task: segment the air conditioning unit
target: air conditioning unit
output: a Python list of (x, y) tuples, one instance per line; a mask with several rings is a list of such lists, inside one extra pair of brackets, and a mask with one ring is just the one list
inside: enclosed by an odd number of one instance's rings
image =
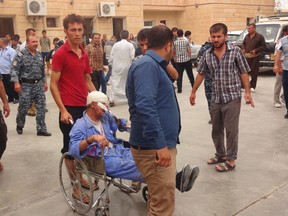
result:
[(99, 11), (98, 15), (101, 17), (110, 17), (115, 16), (115, 3), (113, 2), (99, 2)]
[(26, 4), (27, 14), (29, 16), (46, 16), (47, 14), (47, 5), (46, 0), (26, 0)]

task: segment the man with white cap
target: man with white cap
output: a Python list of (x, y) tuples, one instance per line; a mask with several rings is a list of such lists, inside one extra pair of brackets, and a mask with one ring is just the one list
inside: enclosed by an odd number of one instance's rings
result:
[[(108, 111), (107, 107), (109, 103), (107, 97), (103, 92), (93, 91), (87, 95), (87, 109), (83, 112), (83, 117), (77, 120), (70, 132), (69, 154), (75, 158), (83, 158), (87, 156), (95, 157), (101, 155), (101, 149), (108, 147), (104, 154), (106, 173), (108, 176), (128, 179), (135, 181), (143, 181), (141, 175), (136, 166), (129, 148), (124, 148), (122, 140), (116, 139), (116, 133), (117, 129), (121, 130), (126, 128), (127, 120), (121, 119), (116, 119), (114, 115)], [(79, 199), (78, 191), (76, 189), (73, 193), (73, 198)], [(89, 203), (89, 196), (85, 194), (83, 201)]]
[[(104, 93), (97, 91), (91, 91), (87, 97), (87, 108), (82, 117), (75, 122), (70, 133), (69, 154), (75, 158), (83, 158), (86, 156), (96, 157), (101, 155), (101, 149), (108, 147), (105, 151), (104, 159), (105, 161), (106, 174), (111, 177), (121, 178), (139, 182), (145, 182), (141, 174), (137, 168), (132, 156), (130, 148), (124, 148), (122, 140), (116, 138), (116, 133), (117, 129), (123, 131), (128, 128), (127, 125), (127, 120), (123, 119), (117, 119), (113, 114), (108, 111), (108, 106), (109, 102), (107, 97)], [(177, 187), (181, 192), (188, 191), (192, 188), (194, 182), (198, 176), (199, 171), (198, 166), (192, 174), (191, 174), (189, 165), (186, 165), (180, 173), (176, 177)], [(136, 191), (140, 189), (140, 184), (138, 184), (139, 188), (135, 188)], [(74, 198), (77, 198), (77, 194), (73, 194)]]

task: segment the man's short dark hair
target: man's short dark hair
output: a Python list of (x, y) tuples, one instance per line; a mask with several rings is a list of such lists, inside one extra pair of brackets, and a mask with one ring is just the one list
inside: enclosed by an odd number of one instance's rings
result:
[(166, 45), (166, 43), (174, 41), (173, 40), (173, 34), (171, 30), (166, 26), (162, 25), (158, 25), (151, 28), (149, 33), (148, 36), (148, 49), (160, 49)]
[(64, 18), (63, 23), (64, 29), (66, 29), (67, 30), (69, 26), (69, 23), (73, 24), (74, 23), (78, 23), (83, 24), (84, 29), (85, 27), (85, 21), (83, 17), (79, 15), (77, 15), (73, 13), (74, 14), (69, 14)]
[(53, 43), (56, 43), (61, 40), (57, 37), (56, 36), (53, 40)]
[(26, 37), (30, 35), (31, 32), (35, 32), (37, 31), (33, 28), (28, 28), (27, 30), (26, 28), (25, 34), (26, 32)]
[(120, 34), (121, 39), (128, 39), (129, 35), (129, 32), (126, 30), (122, 30)]
[(227, 35), (228, 29), (226, 25), (222, 23), (215, 23), (217, 24), (213, 24), (210, 28), (210, 34), (222, 31), (223, 34), (226, 35)]
[(20, 39), (16, 36), (18, 35), (13, 35), (11, 38), (11, 40), (18, 42), (19, 40)]
[(256, 28), (256, 24), (255, 23), (251, 23), (247, 26), (253, 26), (251, 27)]
[(147, 39), (148, 37), (148, 33), (149, 35), (150, 29), (148, 28), (144, 28), (140, 30), (137, 35), (137, 41), (143, 41)]
[(47, 31), (46, 30), (42, 30), (42, 33), (47, 33)]
[(175, 32), (179, 29), (177, 27), (173, 27), (172, 30), (172, 32)]
[(187, 30), (186, 32), (185, 30), (184, 36), (186, 37), (191, 36), (192, 32), (191, 34), (191, 31)]
[(179, 37), (183, 37), (183, 33), (184, 34), (182, 29), (178, 29), (177, 32), (177, 36)]
[(284, 26), (282, 32), (284, 33), (288, 33), (288, 26)]
[[(20, 40), (20, 36), (17, 34), (16, 34), (11, 37), (13, 37), (18, 41)], [(11, 39), (12, 39), (13, 38), (11, 38)]]
[(95, 35), (101, 36), (101, 34), (99, 33), (92, 33), (91, 38), (93, 39)]

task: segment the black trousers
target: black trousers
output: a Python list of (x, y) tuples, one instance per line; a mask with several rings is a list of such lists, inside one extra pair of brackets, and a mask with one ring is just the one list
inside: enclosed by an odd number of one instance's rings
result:
[(15, 100), (19, 100), (19, 96), (17, 92), (14, 89), (14, 83), (10, 81), (11, 79), (11, 75), (9, 74), (2, 74), (3, 80), (2, 79), (5, 89), (6, 93), (8, 97), (8, 101), (11, 102), (13, 102)]
[[(73, 125), (69, 124), (66, 124), (60, 121), (60, 116), (61, 114), (59, 112), (59, 126), (61, 131), (63, 135), (63, 147), (61, 151), (62, 155), (63, 154), (69, 150), (69, 145), (70, 139), (69, 134), (71, 130)], [(83, 116), (83, 114), (84, 110), (85, 112), (86, 107), (66, 106), (65, 107), (72, 117), (74, 122), (77, 122), (75, 121)]]
[(182, 91), (183, 74), (184, 70), (185, 69), (190, 82), (192, 87), (193, 87), (194, 83), (194, 77), (192, 69), (192, 63), (189, 59), (189, 61), (181, 63), (176, 63), (176, 69), (178, 73), (177, 85), (178, 91)]
[(246, 58), (247, 61), (251, 70), (251, 74), (250, 87), (256, 89), (257, 81), (259, 70), (260, 54), (259, 56), (252, 58)]
[(6, 148), (7, 138), (7, 126), (5, 122), (4, 118), (2, 114), (2, 112), (0, 109), (0, 160)]

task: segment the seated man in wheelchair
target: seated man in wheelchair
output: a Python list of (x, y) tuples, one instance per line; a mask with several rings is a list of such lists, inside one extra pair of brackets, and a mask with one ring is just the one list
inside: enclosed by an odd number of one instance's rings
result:
[[(75, 158), (83, 158), (87, 156), (97, 157), (101, 155), (101, 149), (105, 148), (104, 153), (105, 166), (106, 170), (106, 175), (111, 177), (125, 179), (140, 182), (145, 182), (137, 168), (129, 148), (124, 148), (122, 140), (116, 139), (116, 132), (118, 128), (121, 131), (127, 129), (127, 120), (122, 119), (115, 121), (115, 116), (109, 112), (107, 107), (109, 103), (106, 95), (98, 91), (93, 91), (88, 94), (87, 99), (87, 108), (82, 118), (77, 120), (70, 133), (69, 154)], [(199, 172), (199, 168), (194, 166), (191, 170), (190, 165), (186, 165), (181, 172), (178, 173), (176, 177), (176, 186), (181, 192), (188, 191), (192, 188), (194, 182), (198, 176)]]

